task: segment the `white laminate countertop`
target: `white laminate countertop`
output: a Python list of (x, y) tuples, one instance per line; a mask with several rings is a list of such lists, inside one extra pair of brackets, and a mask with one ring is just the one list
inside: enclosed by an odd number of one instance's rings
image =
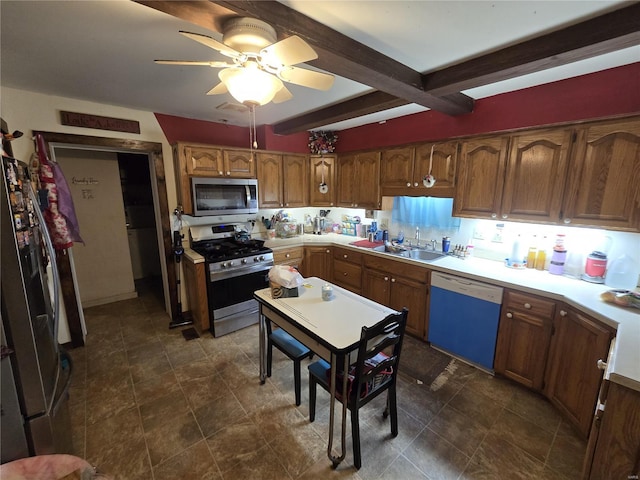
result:
[[(422, 266), (431, 270), (460, 275), (469, 278), (504, 287), (511, 288), (565, 302), (574, 307), (612, 327), (617, 329), (616, 341), (609, 365), (610, 381), (624, 385), (640, 392), (640, 309), (619, 307), (601, 300), (600, 295), (611, 288), (601, 284), (594, 284), (562, 276), (552, 275), (545, 271), (539, 271), (531, 269), (517, 270), (508, 268), (497, 262), (473, 257), (464, 259), (448, 256), (427, 263), (380, 252), (375, 252), (368, 248), (356, 247), (348, 244), (363, 239), (339, 234), (313, 235), (306, 234), (298, 237), (268, 240), (265, 245), (274, 250), (301, 245), (337, 245)], [(185, 253), (195, 262), (203, 261), (201, 256), (189, 249), (185, 249)]]

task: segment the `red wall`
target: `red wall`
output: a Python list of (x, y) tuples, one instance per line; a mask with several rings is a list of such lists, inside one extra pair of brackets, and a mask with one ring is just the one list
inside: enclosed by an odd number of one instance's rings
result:
[(440, 139), (459, 136), (604, 117), (640, 112), (640, 62), (573, 78), (485, 98), (476, 101), (474, 111), (469, 114), (453, 117), (432, 110), (389, 120), (382, 124), (375, 123), (341, 131), (336, 146), (337, 153), (370, 148), (405, 144), (420, 141)]
[[(481, 99), (476, 101), (474, 111), (466, 115), (452, 117), (433, 111), (424, 112), (388, 120), (383, 124), (375, 123), (340, 131), (336, 152), (342, 152), (388, 146), (467, 135), (619, 115), (640, 112), (640, 62), (629, 65)], [(155, 113), (156, 117), (169, 143), (180, 141), (249, 148), (249, 128), (240, 127)], [(264, 125), (257, 128), (258, 149), (264, 150), (308, 153), (308, 132), (302, 132), (286, 136), (274, 135), (271, 125)]]

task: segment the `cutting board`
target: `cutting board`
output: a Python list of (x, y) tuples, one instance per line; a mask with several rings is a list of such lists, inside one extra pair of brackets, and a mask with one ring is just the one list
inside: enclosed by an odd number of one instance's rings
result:
[(360, 240), (362, 241), (351, 242), (350, 245), (367, 248), (373, 248), (384, 244), (385, 243), (381, 241), (379, 242), (372, 242), (368, 240)]

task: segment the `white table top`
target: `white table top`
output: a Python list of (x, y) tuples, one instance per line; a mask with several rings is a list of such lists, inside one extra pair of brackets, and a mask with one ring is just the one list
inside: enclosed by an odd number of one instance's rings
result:
[(349, 350), (360, 340), (362, 326), (372, 326), (389, 315), (397, 312), (392, 309), (372, 301), (333, 284), (334, 299), (327, 301), (322, 300), (322, 286), (328, 282), (316, 277), (310, 277), (305, 279), (304, 285), (299, 287), (299, 297), (273, 299), (269, 288), (256, 291), (255, 296), (261, 301), (296, 322), (310, 334), (327, 345), (332, 350), (337, 353)]

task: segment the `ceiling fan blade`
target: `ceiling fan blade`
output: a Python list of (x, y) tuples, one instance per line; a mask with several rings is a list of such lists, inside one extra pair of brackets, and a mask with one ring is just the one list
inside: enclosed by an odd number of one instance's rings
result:
[(330, 74), (290, 66), (282, 69), (279, 74), (281, 80), (306, 87), (321, 90), (328, 90), (334, 84), (334, 76)]
[(154, 62), (158, 64), (175, 65), (203, 66), (209, 66), (215, 68), (231, 67), (234, 65), (225, 62), (219, 61), (192, 61), (170, 60), (154, 60)]
[(284, 86), (275, 94), (275, 95), (272, 101), (274, 103), (281, 103), (291, 99), (293, 96), (291, 92)]
[(201, 34), (184, 31), (178, 31), (184, 36), (220, 52), (222, 54), (229, 57), (236, 57), (241, 55), (241, 53), (209, 36)]
[(282, 65), (287, 66), (305, 62), (319, 58), (314, 49), (305, 41), (301, 38), (294, 35), (273, 44), (265, 48), (261, 52), (261, 56), (269, 65), (276, 66)]
[(224, 83), (223, 84), (222, 82), (217, 85), (207, 92), (207, 95), (210, 95), (223, 94), (228, 92), (228, 90)]

